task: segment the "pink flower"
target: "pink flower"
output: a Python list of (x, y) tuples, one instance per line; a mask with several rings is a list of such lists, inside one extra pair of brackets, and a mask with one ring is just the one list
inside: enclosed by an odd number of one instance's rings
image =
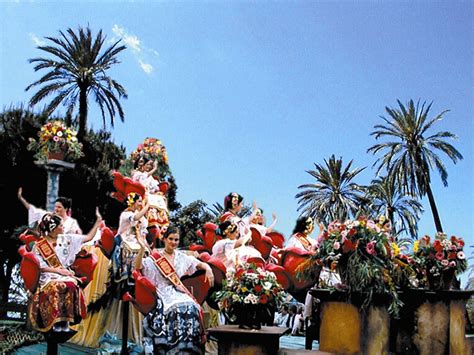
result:
[(445, 259), (441, 261), (441, 264), (445, 267), (447, 267), (449, 265), (449, 261), (446, 259)]
[(334, 242), (333, 246), (334, 250), (339, 250), (340, 246), (340, 243), (336, 241), (337, 242)]
[(456, 262), (455, 261), (451, 261), (450, 263), (449, 261), (449, 266), (451, 267), (455, 267), (456, 266)]
[(56, 143), (57, 142), (61, 139), (57, 136), (54, 136), (53, 139)]
[(367, 244), (366, 249), (367, 253), (371, 255), (375, 255), (376, 254), (375, 247), (375, 243), (376, 245), (375, 241), (372, 241)]
[(464, 252), (461, 251), (457, 253), (457, 257), (458, 259), (463, 260), (465, 259), (465, 255)]
[(374, 221), (370, 220), (367, 220), (367, 227), (371, 229), (375, 229), (376, 225)]
[(444, 259), (444, 254), (441, 252), (437, 252), (435, 256), (437, 260), (441, 261), (442, 260)]

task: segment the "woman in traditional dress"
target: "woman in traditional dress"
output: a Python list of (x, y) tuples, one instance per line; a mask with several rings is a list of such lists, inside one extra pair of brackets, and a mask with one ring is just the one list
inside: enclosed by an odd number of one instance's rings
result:
[(263, 215), (263, 211), (261, 208), (257, 208), (253, 218), (250, 222), (250, 227), (252, 227), (258, 230), (261, 235), (264, 236), (268, 233), (272, 232), (275, 225), (276, 225), (277, 221), (277, 217), (275, 213), (272, 214), (272, 222), (270, 226), (265, 226), (265, 219)]
[(71, 242), (64, 244), (59, 242), (59, 236), (65, 236), (61, 217), (47, 212), (41, 219), (39, 226), (40, 238), (33, 246), (33, 251), (37, 256), (40, 267), (40, 275), (38, 287), (29, 306), (28, 313), (32, 326), (37, 330), (43, 332), (52, 331), (70, 331), (69, 325), (79, 323), (85, 316), (86, 310), (83, 295), (73, 271), (68, 268), (74, 260), (76, 254), (80, 251), (82, 244), (92, 239), (96, 232), (102, 220), (100, 214), (96, 212), (97, 219), (94, 225), (87, 235), (73, 234), (67, 234), (65, 239)]
[(209, 265), (200, 261), (194, 257), (177, 250), (180, 236), (177, 228), (170, 226), (164, 234), (163, 239), (165, 247), (159, 250), (155, 256), (151, 255), (143, 259), (144, 254), (147, 248), (146, 242), (143, 237), (138, 238), (142, 248), (135, 264), (137, 269), (142, 269), (143, 274), (153, 282), (156, 287), (157, 295), (157, 307), (145, 317), (143, 322), (145, 352), (152, 352), (156, 354), (203, 354), (203, 345), (205, 341), (201, 307), (180, 280), (182, 276), (193, 274), (197, 269), (205, 270), (206, 280), (213, 286), (214, 280), (212, 271)]
[[(55, 202), (54, 209), (54, 214), (60, 216), (62, 220), (62, 226), (65, 234), (82, 234), (82, 231), (78, 224), (77, 220), (71, 217), (71, 211), (72, 203), (71, 199), (63, 197), (58, 197)], [(37, 207), (27, 201), (22, 195), (22, 186), (18, 190), (18, 198), (28, 211), (28, 223), (29, 227), (33, 227), (47, 212), (47, 211)]]
[(316, 240), (310, 236), (314, 229), (314, 225), (312, 217), (301, 217), (297, 219), (296, 224), (294, 228), (293, 233), (288, 242), (287, 247), (296, 247), (308, 251), (314, 251), (316, 247)]
[(148, 222), (145, 216), (149, 208), (148, 200), (143, 200), (140, 194), (132, 192), (128, 194), (126, 200), (127, 208), (121, 214), (119, 220), (119, 225), (115, 242), (114, 250), (112, 256), (114, 281), (118, 283), (125, 280), (132, 281), (131, 276), (133, 269), (133, 262), (140, 249), (140, 246), (136, 238), (137, 232), (146, 237), (147, 233), (147, 228)]
[(160, 237), (162, 232), (169, 224), (169, 214), (166, 196), (160, 191), (159, 185), (159, 181), (154, 178), (153, 175), (158, 169), (158, 161), (149, 159), (144, 156), (140, 156), (135, 165), (135, 169), (132, 173), (131, 180), (141, 183), (145, 188), (147, 195), (147, 199), (149, 203), (150, 207), (146, 215), (148, 222), (148, 228), (153, 236), (153, 240)]
[(227, 271), (231, 270), (235, 270), (235, 266), (240, 263), (238, 259), (240, 254), (238, 249), (243, 245), (244, 239), (242, 238), (238, 239), (239, 235), (239, 231), (237, 225), (232, 222), (233, 221), (228, 220), (219, 225), (218, 233), (224, 238), (215, 243), (212, 249), (212, 255), (215, 256), (221, 260), (225, 266)]

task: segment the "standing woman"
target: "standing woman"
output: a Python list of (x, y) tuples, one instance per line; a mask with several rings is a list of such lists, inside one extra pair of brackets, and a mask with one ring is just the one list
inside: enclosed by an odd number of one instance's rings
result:
[(157, 307), (144, 318), (143, 322), (145, 353), (152, 352), (156, 354), (202, 354), (205, 340), (201, 307), (180, 280), (182, 276), (193, 274), (197, 269), (205, 270), (205, 278), (213, 287), (214, 279), (210, 266), (189, 255), (177, 250), (180, 236), (177, 227), (170, 226), (164, 234), (163, 239), (165, 247), (158, 250), (157, 254), (143, 258), (147, 245), (144, 237), (139, 238), (139, 242), (142, 247), (135, 264), (137, 269), (142, 269), (143, 274), (154, 283), (157, 293)]
[[(71, 211), (72, 203), (71, 199), (63, 197), (57, 197), (54, 207), (54, 214), (58, 215), (62, 220), (63, 229), (65, 234), (82, 234), (82, 231), (78, 224), (77, 220), (71, 217)], [(28, 202), (22, 195), (22, 186), (18, 190), (18, 198), (28, 211), (28, 225), (31, 227), (37, 222), (47, 213), (47, 211), (39, 208)]]
[(317, 245), (316, 240), (310, 236), (314, 229), (314, 225), (312, 217), (301, 217), (297, 219), (296, 224), (293, 231), (293, 235), (289, 239), (287, 247), (296, 247), (308, 251), (314, 251)]
[[(46, 332), (52, 329), (56, 331), (70, 331), (69, 325), (78, 323), (85, 317), (86, 309), (82, 291), (79, 287), (77, 279), (69, 268), (73, 261), (75, 256), (84, 243), (92, 239), (96, 232), (102, 220), (101, 215), (96, 211), (97, 220), (88, 235), (70, 234), (63, 234), (62, 218), (51, 213), (46, 213), (41, 219), (39, 224), (40, 236), (39, 240), (34, 244), (33, 251), (37, 256), (40, 267), (40, 275), (38, 287), (29, 306), (28, 313), (32, 325), (37, 331)], [(59, 236), (67, 236), (71, 243), (67, 244), (58, 243)]]

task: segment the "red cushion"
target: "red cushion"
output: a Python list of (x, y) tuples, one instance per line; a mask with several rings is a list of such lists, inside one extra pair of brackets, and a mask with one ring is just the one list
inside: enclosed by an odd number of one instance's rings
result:
[(40, 267), (39, 262), (35, 254), (27, 250), (26, 246), (22, 246), (19, 250), (20, 255), (22, 256), (22, 260), (20, 264), (20, 274), (24, 281), (26, 289), (33, 293), (34, 293), (38, 285), (39, 280), (40, 276)]
[(76, 256), (75, 262), (71, 265), (71, 269), (74, 270), (76, 276), (81, 278), (83, 277), (85, 278), (82, 286), (85, 287), (93, 278), (93, 274), (95, 269), (97, 265), (98, 259), (97, 255), (88, 252), (82, 249)]
[(135, 295), (134, 304), (138, 310), (142, 313), (146, 315), (156, 307), (156, 297), (157, 297), (155, 285), (147, 278), (141, 275), (142, 274), (136, 270), (132, 273), (135, 280)]

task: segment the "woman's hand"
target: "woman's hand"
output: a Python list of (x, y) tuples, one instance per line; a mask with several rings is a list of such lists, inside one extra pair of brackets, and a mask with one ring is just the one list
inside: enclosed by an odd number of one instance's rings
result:
[(96, 207), (96, 214), (95, 212), (96, 217), (96, 221), (100, 223), (101, 222), (103, 221), (102, 217), (99, 211), (99, 209), (100, 208)]
[(214, 276), (211, 267), (209, 265), (205, 264), (206, 265), (205, 272), (205, 282), (208, 281), (210, 285), (210, 287), (213, 287), (214, 285)]
[(17, 195), (18, 199), (22, 200), (20, 199), (22, 199), (22, 187), (19, 187), (18, 190)]

